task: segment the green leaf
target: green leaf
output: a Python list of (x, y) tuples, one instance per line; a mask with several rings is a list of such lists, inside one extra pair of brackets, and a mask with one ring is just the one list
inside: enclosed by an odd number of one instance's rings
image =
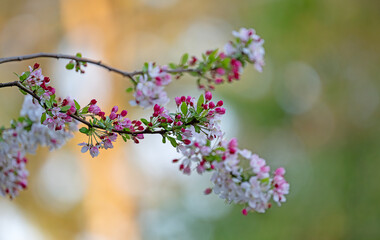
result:
[(144, 123), (147, 127), (149, 125), (149, 121), (144, 118), (142, 118), (140, 119), (142, 123)]
[(169, 63), (169, 68), (172, 69), (176, 69), (177, 67), (177, 65), (173, 63)]
[(75, 65), (73, 64), (75, 63), (70, 62), (66, 65), (66, 69), (71, 70), (73, 69)]
[(67, 105), (62, 107), (61, 108), (62, 113), (63, 112), (67, 112), (71, 107), (71, 105)]
[(46, 119), (46, 112), (44, 112), (41, 117), (41, 124), (43, 124), (43, 123)]
[(215, 58), (216, 60), (216, 55), (218, 51), (218, 49), (215, 49), (209, 56), (209, 60), (210, 62), (214, 62)]
[(173, 147), (176, 147), (177, 145), (177, 144), (176, 140), (172, 137), (167, 136), (168, 139)]
[(20, 89), (19, 90), (23, 95), (27, 95), (27, 92), (23, 91), (25, 90)]
[(20, 77), (20, 81), (24, 81), (26, 79), (30, 76), (30, 72), (28, 71), (26, 72), (22, 75)]
[(228, 58), (223, 59), (221, 63), (222, 63), (224, 69), (228, 69), (230, 66), (231, 58), (226, 57)]
[(182, 55), (181, 60), (181, 65), (185, 65), (187, 62), (189, 55), (190, 54), (186, 53)]
[(78, 53), (77, 52), (76, 57), (81, 58), (82, 58), (82, 54), (81, 53)]
[(135, 89), (132, 87), (130, 87), (126, 89), (126, 92), (129, 93), (133, 91)]
[(200, 133), (201, 128), (197, 125), (194, 126), (195, 132)]
[(226, 150), (224, 147), (218, 147), (216, 148), (214, 149), (216, 150), (223, 151), (227, 151)]
[(86, 134), (87, 135), (89, 131), (90, 130), (85, 127), (83, 127), (79, 129), (80, 132)]
[(40, 88), (39, 88), (34, 92), (39, 96), (40, 96), (45, 93), (44, 89)]
[(80, 108), (80, 107), (79, 103), (75, 100), (74, 101), (76, 110), (79, 110)]
[(143, 68), (143, 72), (148, 72), (149, 64), (146, 62), (145, 61)]
[(47, 108), (51, 109), (49, 108), (52, 108), (52, 104), (51, 101), (46, 101), (45, 104), (47, 107)]
[(204, 104), (204, 96), (205, 95), (201, 94), (197, 102), (197, 113), (201, 113), (203, 109), (202, 105)]
[(83, 108), (81, 113), (83, 114), (88, 113), (89, 106)]
[(185, 116), (186, 116), (188, 111), (188, 107), (186, 103), (187, 102), (182, 102), (181, 106), (181, 110), (184, 115)]
[(164, 137), (162, 139), (162, 143), (164, 143), (165, 145), (166, 141), (166, 137), (165, 136), (161, 136)]
[(183, 139), (182, 135), (178, 134), (180, 135), (177, 135), (177, 140), (182, 141)]

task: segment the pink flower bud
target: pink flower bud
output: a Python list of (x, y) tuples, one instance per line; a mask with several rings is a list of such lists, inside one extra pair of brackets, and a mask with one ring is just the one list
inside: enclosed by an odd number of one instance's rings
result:
[(225, 114), (225, 109), (220, 107), (216, 107), (218, 108), (215, 108), (215, 112), (221, 115)]
[(95, 105), (97, 102), (97, 100), (96, 99), (92, 99), (90, 102), (91, 105)]
[(112, 112), (116, 113), (118, 110), (118, 106), (114, 106), (111, 111)]
[(221, 78), (217, 78), (216, 80), (215, 78), (215, 84), (221, 84), (225, 81)]
[(187, 145), (191, 144), (191, 141), (188, 139), (184, 139), (183, 142), (186, 146)]
[(62, 106), (65, 106), (69, 103), (67, 99), (64, 99), (62, 102)]
[(211, 109), (215, 107), (215, 103), (214, 102), (210, 102), (209, 104), (209, 108), (211, 108)]
[(222, 105), (223, 107), (223, 101), (221, 100), (217, 102), (217, 106), (221, 107)]
[(111, 112), (111, 114), (109, 116), (110, 119), (113, 120), (118, 116), (114, 113), (116, 112)]
[(212, 189), (210, 188), (206, 188), (208, 189), (205, 189), (204, 194), (206, 195), (210, 195), (208, 194), (212, 193)]
[(160, 106), (157, 104), (154, 105), (154, 110), (155, 112), (159, 112), (160, 110)]
[(244, 208), (242, 211), (242, 214), (245, 216), (247, 216), (248, 212), (247, 209)]
[(225, 74), (225, 70), (222, 68), (217, 68), (216, 71), (217, 74), (220, 75), (224, 75)]
[(206, 101), (210, 101), (212, 98), (212, 93), (208, 91), (205, 93), (205, 97)]
[(285, 169), (282, 167), (278, 168), (275, 170), (275, 175), (279, 175), (283, 176), (285, 173)]
[(181, 97), (175, 97), (175, 101), (177, 106), (179, 106), (181, 103)]
[(125, 110), (124, 109), (121, 113), (121, 116), (124, 117), (127, 115), (127, 111)]

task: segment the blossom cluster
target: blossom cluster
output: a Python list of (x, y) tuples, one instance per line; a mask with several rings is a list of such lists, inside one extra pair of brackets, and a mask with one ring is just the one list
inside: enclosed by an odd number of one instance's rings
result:
[(224, 47), (224, 51), (214, 50), (209, 50), (202, 54), (202, 58), (198, 58), (194, 55), (189, 59), (189, 54), (184, 54), (181, 59), (179, 64), (170, 63), (169, 66), (156, 66), (155, 63), (146, 63), (142, 72), (135, 79), (134, 95), (135, 99), (131, 101), (131, 105), (139, 105), (145, 108), (152, 106), (155, 104), (165, 105), (169, 100), (163, 87), (171, 82), (171, 75), (175, 75), (178, 80), (184, 73), (188, 73), (197, 78), (198, 88), (206, 90), (214, 90), (215, 86), (226, 82), (230, 83), (240, 79), (240, 76), (243, 72), (243, 67), (247, 64), (254, 64), (255, 69), (261, 73), (264, 62), (264, 56), (265, 52), (263, 46), (264, 40), (257, 35), (254, 29), (241, 28), (239, 32), (233, 31), (234, 40), (227, 43)]
[(59, 148), (66, 143), (66, 141), (73, 137), (73, 132), (76, 131), (76, 123), (70, 123), (68, 129), (63, 129), (56, 131), (51, 129), (40, 123), (41, 114), (45, 111), (39, 104), (35, 103), (30, 95), (26, 95), (20, 114), (21, 116), (17, 121), (13, 121), (12, 128), (3, 130), (0, 136), (0, 194), (4, 196), (7, 195), (12, 198), (18, 195), (19, 191), (25, 189), (27, 186), (27, 180), (28, 172), (26, 168), (27, 158), (24, 156), (28, 153), (34, 153), (38, 146), (47, 146), (51, 151)]
[[(227, 43), (222, 51), (217, 49), (205, 51), (201, 58), (184, 54), (178, 64), (171, 63), (166, 66), (160, 66), (154, 63), (145, 63), (143, 70), (127, 74), (135, 86), (126, 90), (134, 91), (131, 105), (138, 105), (144, 108), (152, 108), (152, 114), (146, 119), (133, 120), (127, 117), (128, 111), (115, 106), (107, 113), (100, 108), (95, 98), (83, 107), (75, 100), (69, 97), (63, 99), (56, 97), (55, 89), (50, 86), (50, 78), (44, 76), (37, 63), (19, 77), (19, 81), (13, 82), (7, 86), (17, 86), (26, 97), (19, 119), (13, 121), (10, 129), (0, 128), (0, 194), (14, 198), (19, 192), (27, 187), (28, 172), (26, 168), (26, 153), (33, 153), (39, 145), (48, 146), (50, 150), (57, 149), (67, 141), (77, 129), (77, 121), (86, 125), (78, 130), (87, 136), (88, 140), (79, 144), (82, 153), (89, 152), (92, 157), (97, 157), (102, 149), (111, 149), (119, 136), (126, 142), (130, 140), (137, 144), (148, 134), (161, 134), (163, 143), (169, 142), (182, 156), (173, 163), (178, 163), (180, 171), (187, 175), (195, 171), (199, 174), (210, 172), (213, 186), (205, 190), (206, 194), (214, 193), (227, 202), (244, 205), (242, 212), (245, 216), (249, 212), (265, 212), (274, 203), (280, 204), (286, 201), (286, 196), (289, 192), (289, 184), (284, 177), (285, 169), (280, 167), (272, 172), (264, 159), (246, 149), (239, 149), (237, 139), (225, 139), (221, 124), (221, 118), (226, 112), (223, 100), (214, 101), (211, 91), (219, 84), (239, 80), (245, 66), (251, 63), (260, 73), (264, 64), (263, 58), (265, 53), (263, 46), (264, 40), (255, 34), (255, 30), (243, 28), (232, 33), (235, 39)], [(171, 112), (164, 106), (170, 101), (164, 88), (172, 81), (172, 77), (178, 79), (186, 73), (197, 78), (198, 87), (204, 91), (197, 99), (191, 96), (180, 96), (175, 98), (176, 110)], [(83, 67), (88, 65), (78, 53), (65, 67), (84, 73)]]
[(134, 95), (135, 99), (130, 102), (132, 106), (137, 105), (146, 108), (152, 106), (156, 104), (161, 105), (165, 105), (170, 101), (165, 90), (164, 92), (164, 86), (168, 85), (171, 81), (171, 75), (166, 72), (168, 66), (159, 66), (151, 62), (146, 64), (142, 75), (136, 78), (136, 83)]
[(271, 207), (270, 199), (279, 204), (286, 201), (285, 195), (289, 193), (289, 183), (284, 179), (285, 169), (279, 168), (274, 171), (274, 177), (271, 178), (270, 169), (265, 160), (245, 149), (241, 151), (238, 147), (237, 140), (233, 138), (229, 141), (223, 141), (219, 143), (223, 150), (218, 149), (215, 153), (221, 155), (221, 161), (213, 161), (214, 171), (212, 175), (211, 180), (214, 185), (212, 189), (219, 197), (230, 203), (243, 204), (245, 207), (242, 212), (245, 216), (248, 211), (254, 211), (262, 213)]
[[(250, 211), (263, 212), (271, 206), (271, 199), (279, 205), (287, 200), (285, 196), (289, 193), (289, 183), (284, 179), (285, 170), (281, 168), (276, 169), (271, 177), (270, 169), (265, 160), (245, 149), (240, 151), (236, 138), (229, 140), (224, 139), (224, 134), (220, 128), (220, 117), (227, 111), (222, 106), (224, 102), (218, 101), (216, 105), (212, 100), (212, 96), (211, 92), (206, 92), (204, 100), (202, 97), (198, 100), (197, 111), (204, 119), (202, 124), (197, 124), (181, 128), (181, 131), (177, 135), (177, 150), (182, 156), (181, 158), (172, 160), (175, 163), (179, 162), (179, 170), (185, 174), (190, 175), (194, 169), (199, 175), (207, 171), (212, 173), (211, 182), (215, 185), (211, 188), (206, 189), (205, 193), (209, 193), (213, 192), (223, 199), (230, 203), (241, 204), (244, 206), (243, 213), (245, 215)], [(183, 109), (182, 112), (195, 112), (195, 106), (193, 98), (183, 96), (176, 99), (177, 107)], [(181, 119), (183, 116), (176, 115), (176, 118)], [(192, 110), (186, 111), (187, 107)]]

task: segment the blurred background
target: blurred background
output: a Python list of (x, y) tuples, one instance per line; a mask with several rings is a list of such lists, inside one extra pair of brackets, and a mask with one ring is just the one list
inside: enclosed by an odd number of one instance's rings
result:
[[(371, 0), (237, 0), (233, 1), (221, 0), (133, 0), (0, 0), (0, 58), (42, 52), (74, 54), (80, 52), (86, 56), (125, 70), (140, 69), (145, 61), (155, 61), (159, 64), (178, 61), (184, 51), (198, 56), (207, 49), (221, 47), (231, 38), (231, 31), (242, 27), (255, 28), (258, 34), (265, 39), (266, 63), (263, 73), (254, 72), (253, 66), (247, 66), (241, 81), (217, 88), (214, 95), (226, 103), (228, 113), (223, 120), (228, 136), (238, 136), (240, 146), (260, 154), (273, 168), (283, 166), (287, 169), (286, 177), (291, 185), (291, 192), (286, 203), (280, 208), (275, 206), (265, 214), (241, 215), (241, 208), (228, 205), (216, 197), (203, 195), (203, 190), (210, 185), (209, 176), (183, 176), (171, 162), (176, 155), (175, 149), (161, 144), (160, 137), (148, 137), (138, 145), (119, 142), (113, 150), (102, 151), (99, 157), (93, 159), (87, 154), (81, 154), (78, 144), (84, 140), (79, 134), (59, 151), (51, 152), (43, 148), (29, 158), (28, 168), (30, 172), (29, 187), (14, 200), (0, 198), (0, 240), (30, 239), (64, 239), (87, 240), (120, 239), (145, 240), (178, 239), (182, 240), (283, 239), (380, 239), (380, 189), (379, 185), (380, 153), (379, 69), (380, 59), (380, 2)], [(131, 85), (126, 79), (95, 66), (89, 66), (84, 76), (64, 69), (67, 60), (39, 59), (45, 76), (50, 76), (60, 96), (72, 96), (83, 104), (95, 97), (102, 108), (110, 110), (114, 104), (127, 109), (133, 118), (148, 116), (150, 112), (132, 108), (128, 102), (132, 97), (123, 90)], [(8, 125), (10, 120), (17, 117), (23, 100), (17, 89), (0, 89), (0, 125)], [(168, 89), (170, 98), (183, 94), (201, 94), (195, 88), (194, 79), (188, 78), (171, 84)], [(37, 60), (0, 65), (1, 82), (16, 80), (12, 72), (20, 73)]]

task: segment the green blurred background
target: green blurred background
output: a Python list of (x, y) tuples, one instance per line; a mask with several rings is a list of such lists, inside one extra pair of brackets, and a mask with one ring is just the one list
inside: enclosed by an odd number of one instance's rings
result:
[[(380, 239), (380, 195), (379, 188), (380, 150), (379, 97), (380, 31), (380, 0), (250, 0), (221, 1), (141, 0), (28, 0), (0, 0), (0, 57), (14, 56), (40, 52), (55, 52), (73, 54), (79, 51), (84, 55), (126, 70), (140, 69), (144, 61), (156, 61), (160, 64), (178, 60), (184, 51), (197, 55), (210, 48), (221, 47), (231, 38), (231, 31), (242, 27), (255, 28), (258, 34), (265, 39), (266, 63), (263, 73), (259, 74), (249, 66), (245, 71), (241, 81), (217, 88), (215, 94), (226, 102), (230, 117), (225, 118), (227, 135), (238, 137), (240, 146), (257, 152), (273, 167), (284, 166), (292, 189), (287, 201), (281, 208), (275, 206), (265, 214), (241, 215), (240, 208), (226, 205), (214, 196), (202, 196), (202, 190), (209, 185), (209, 176), (182, 176), (170, 162), (175, 153), (156, 144), (158, 138), (147, 139), (139, 146), (119, 144), (111, 153), (102, 152), (96, 160), (80, 154), (77, 144), (83, 139), (79, 135), (58, 152), (49, 153), (47, 149), (40, 149), (35, 156), (30, 156), (30, 187), (13, 201), (0, 199), (0, 239), (211, 239), (221, 240), (238, 239)], [(91, 65), (84, 76), (64, 71), (65, 61), (39, 60), (45, 74), (51, 77), (62, 95), (70, 94), (84, 102), (96, 96), (104, 108), (109, 108), (116, 104), (133, 112), (128, 103), (130, 97), (120, 90), (129, 87), (127, 80)], [(0, 94), (0, 124), (5, 125), (18, 114), (23, 99), (16, 89), (1, 89)], [(14, 80), (13, 72), (21, 72), (35, 61), (0, 65), (1, 82)], [(188, 78), (172, 84), (169, 88), (170, 98), (190, 91), (196, 95), (194, 80)], [(134, 118), (149, 113), (137, 109)]]

